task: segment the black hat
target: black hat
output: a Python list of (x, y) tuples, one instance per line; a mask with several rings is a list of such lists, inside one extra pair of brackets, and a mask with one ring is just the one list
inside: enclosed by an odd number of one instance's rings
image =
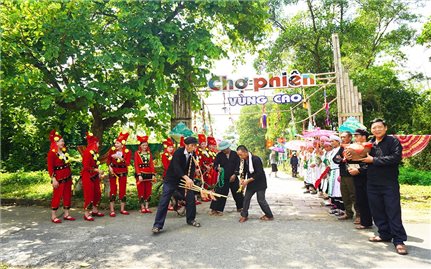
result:
[(369, 134), (367, 130), (363, 129), (356, 129), (353, 135), (355, 135), (368, 136)]
[(191, 144), (198, 144), (198, 140), (194, 137), (188, 137), (184, 140), (184, 144), (188, 145)]

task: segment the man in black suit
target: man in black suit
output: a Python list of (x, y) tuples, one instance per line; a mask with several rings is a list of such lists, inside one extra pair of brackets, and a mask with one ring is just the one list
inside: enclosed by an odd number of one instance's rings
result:
[(272, 212), (266, 200), (265, 195), (267, 185), (265, 172), (264, 172), (262, 160), (257, 156), (253, 155), (249, 152), (245, 146), (242, 145), (237, 147), (237, 153), (241, 160), (239, 170), (240, 178), (240, 182), (243, 187), (247, 187), (244, 198), (243, 208), (239, 222), (244, 222), (248, 220), (248, 211), (250, 206), (250, 202), (253, 195), (257, 192), (257, 200), (264, 214), (260, 219), (266, 221), (274, 219)]
[(159, 233), (163, 228), (167, 213), (170, 199), (175, 190), (179, 189), (180, 193), (185, 191), (186, 209), (186, 223), (195, 227), (200, 227), (200, 223), (195, 220), (196, 213), (195, 196), (194, 192), (190, 190), (186, 190), (179, 188), (180, 180), (183, 179), (186, 181), (186, 186), (191, 187), (193, 186), (193, 179), (195, 172), (195, 163), (192, 158), (196, 158), (195, 152), (197, 147), (198, 142), (196, 138), (192, 137), (189, 137), (184, 140), (185, 147), (180, 148), (175, 151), (166, 173), (165, 180), (163, 184), (163, 192), (159, 202), (159, 204), (152, 231), (154, 233)]

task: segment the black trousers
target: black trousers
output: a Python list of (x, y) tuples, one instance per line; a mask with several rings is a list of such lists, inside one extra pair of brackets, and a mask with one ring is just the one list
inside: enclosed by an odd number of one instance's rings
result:
[[(242, 193), (236, 193), (239, 188), (239, 180), (237, 179), (236, 178), (234, 182), (230, 183), (229, 179), (224, 179), (224, 184), (222, 188), (218, 187), (215, 188), (215, 192), (224, 195), (228, 195), (229, 193), (229, 188), (235, 201), (237, 209), (241, 209), (243, 207), (243, 203), (244, 197)], [(217, 200), (211, 202), (210, 209), (215, 210), (221, 212), (223, 212), (225, 207), (226, 202), (226, 198), (217, 198)]]
[(407, 240), (407, 235), (402, 223), (401, 214), (400, 195), (398, 183), (387, 186), (383, 185), (372, 185), (368, 180), (367, 188), (369, 204), (374, 222), (378, 229), (379, 236), (384, 240), (393, 240), (393, 245), (401, 244)]
[(371, 212), (369, 207), (367, 189), (367, 178), (362, 176), (355, 176), (357, 177), (352, 177), (354, 178), (355, 190), (355, 194), (356, 204), (359, 209), (360, 215), (360, 224), (363, 226), (371, 226), (373, 225)]
[[(184, 192), (184, 189), (179, 188), (177, 184), (170, 182), (163, 182), (163, 191), (159, 203), (153, 227), (156, 227), (161, 229), (163, 228), (167, 213), (170, 199), (174, 192), (178, 189), (179, 192)], [(196, 214), (195, 196), (194, 192), (189, 190), (185, 193), (186, 207), (186, 223), (190, 223), (195, 220)]]
[(250, 205), (251, 199), (254, 194), (257, 193), (257, 200), (259, 205), (264, 213), (267, 217), (272, 218), (273, 216), (272, 212), (266, 200), (265, 195), (266, 189), (257, 191), (246, 189), (246, 192), (244, 198), (243, 209), (241, 212), (241, 216), (244, 217), (248, 217), (248, 212)]
[(296, 164), (291, 164), (292, 172), (292, 176), (295, 177), (296, 177), (297, 173), (297, 169), (298, 165)]

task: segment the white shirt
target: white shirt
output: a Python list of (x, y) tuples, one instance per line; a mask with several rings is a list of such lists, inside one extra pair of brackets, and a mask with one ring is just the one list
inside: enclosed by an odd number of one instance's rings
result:
[(185, 148), (184, 153), (185, 157), (186, 155), (186, 163), (187, 163), (189, 159), (192, 154), (193, 153), (189, 153)]

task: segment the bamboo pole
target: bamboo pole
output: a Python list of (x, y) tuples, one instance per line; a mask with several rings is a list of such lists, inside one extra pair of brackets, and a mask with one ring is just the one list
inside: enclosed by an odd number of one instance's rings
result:
[(337, 34), (333, 34), (332, 37), (333, 52), (334, 58), (334, 63), (336, 78), (336, 89), (338, 101), (337, 100), (338, 119), (338, 123), (339, 127), (342, 123), (341, 122), (340, 113), (342, 112), (341, 101), (341, 79), (342, 75), (341, 70), (341, 57), (339, 45), (339, 39)]

